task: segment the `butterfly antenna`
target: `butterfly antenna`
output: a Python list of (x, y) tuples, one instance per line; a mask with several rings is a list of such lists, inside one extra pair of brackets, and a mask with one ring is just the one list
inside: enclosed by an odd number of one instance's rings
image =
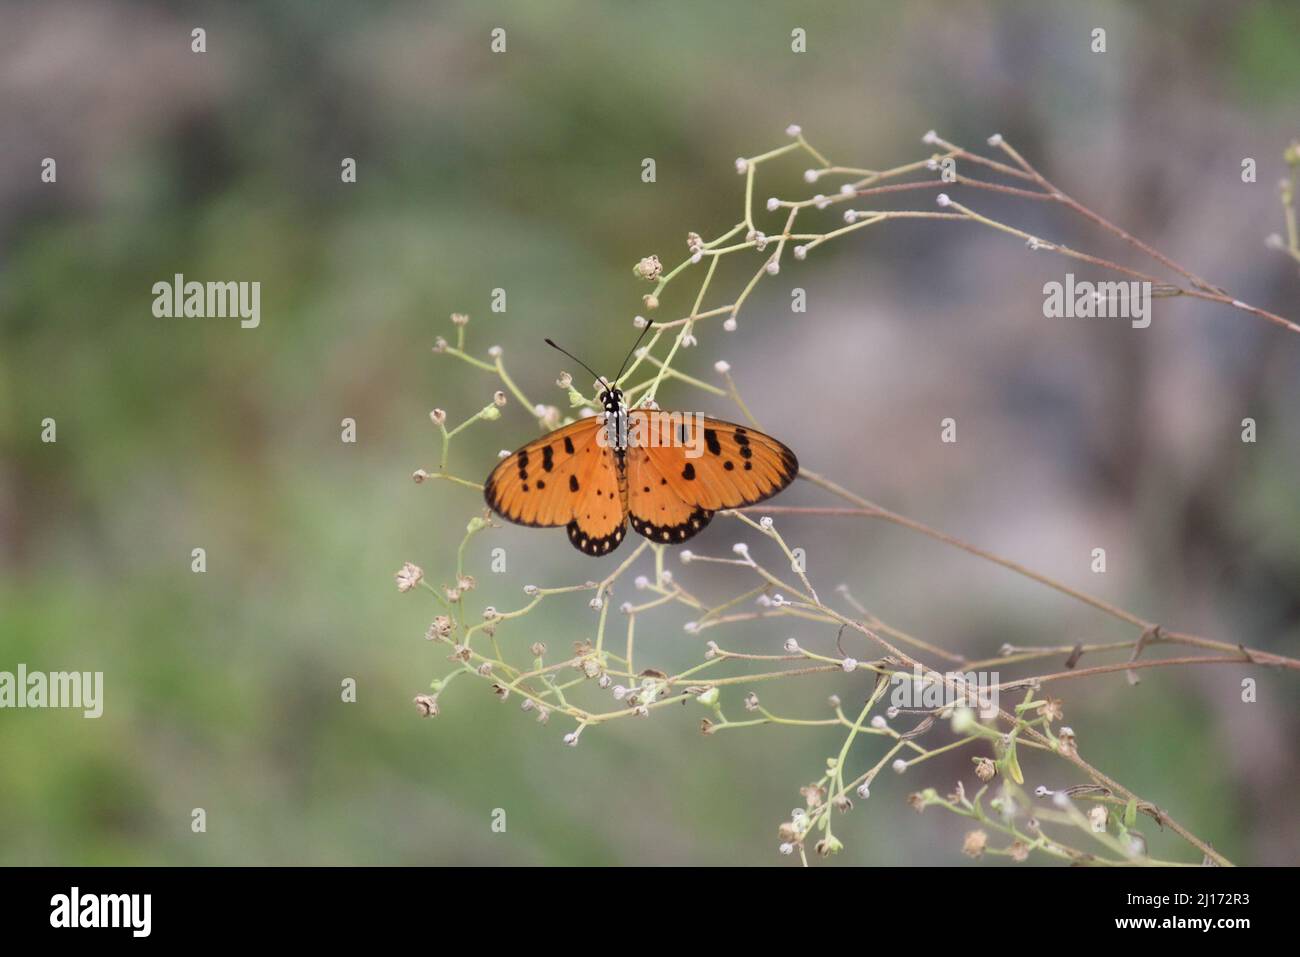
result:
[(637, 350), (645, 336), (649, 331), (653, 323), (653, 319), (647, 319), (647, 324), (629, 352), (615, 378), (616, 383), (620, 380), (628, 363)]
[(576, 362), (592, 375), (599, 381), (603, 383), (607, 389), (611, 387), (608, 381), (602, 376), (597, 373), (575, 356), (558, 345), (551, 338), (545, 338), (544, 341), (550, 346)]

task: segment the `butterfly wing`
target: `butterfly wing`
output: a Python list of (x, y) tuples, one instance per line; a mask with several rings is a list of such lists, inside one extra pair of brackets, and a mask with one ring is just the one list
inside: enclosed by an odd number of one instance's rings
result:
[(580, 474), (589, 463), (597, 447), (595, 436), (600, 423), (593, 417), (576, 421), (529, 443), (499, 462), (485, 482), (485, 499), (494, 512), (514, 523), (537, 527), (552, 527), (566, 524), (572, 520), (578, 497)]
[(587, 455), (579, 482), (573, 518), (567, 523), (567, 530), (571, 543), (583, 553), (593, 556), (605, 555), (617, 548), (626, 533), (626, 503), (625, 486), (619, 462), (613, 450), (603, 443), (591, 442), (592, 454)]
[[(751, 505), (766, 500), (788, 486), (798, 473), (798, 458), (782, 442), (754, 429), (707, 417), (678, 413), (679, 420), (671, 425), (677, 441), (644, 444), (628, 449), (628, 508), (634, 529), (651, 540), (663, 542), (683, 542), (704, 528), (717, 510)], [(634, 410), (629, 417), (630, 435), (650, 436), (655, 429), (666, 429), (663, 420), (651, 421), (651, 410)]]
[(589, 417), (572, 423), (526, 445), (500, 461), (485, 482), (485, 501), (494, 512), (514, 523), (536, 527), (567, 526), (570, 541), (585, 554), (600, 555), (613, 550), (622, 539), (625, 529), (624, 507), (614, 453), (595, 438), (603, 425), (598, 417)]
[(668, 466), (665, 461), (652, 459), (642, 447), (628, 449), (628, 509), (633, 529), (646, 538), (659, 543), (680, 543), (692, 537), (704, 528), (713, 517), (714, 511), (703, 509), (683, 498), (669, 482), (663, 469)]

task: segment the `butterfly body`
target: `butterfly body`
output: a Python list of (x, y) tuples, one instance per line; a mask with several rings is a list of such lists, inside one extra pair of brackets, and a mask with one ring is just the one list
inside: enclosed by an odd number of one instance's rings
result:
[(703, 530), (717, 510), (747, 506), (765, 500), (785, 488), (798, 472), (797, 458), (785, 445), (755, 429), (690, 413), (626, 408), (621, 391), (611, 387), (600, 394), (604, 413), (563, 426), (502, 459), (485, 482), (485, 499), (492, 510), (511, 522), (536, 527), (565, 526), (571, 543), (586, 555), (598, 556), (610, 553), (622, 542), (628, 522), (641, 535), (657, 543), (680, 544)]

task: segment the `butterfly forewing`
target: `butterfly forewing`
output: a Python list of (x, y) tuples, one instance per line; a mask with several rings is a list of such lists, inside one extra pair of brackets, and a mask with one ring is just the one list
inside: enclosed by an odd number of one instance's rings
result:
[[(752, 428), (702, 416), (687, 416), (682, 426), (681, 441), (629, 451), (629, 456), (644, 453), (666, 480), (665, 490), (670, 490), (685, 502), (711, 511), (757, 504), (784, 489), (797, 475), (798, 463), (794, 453), (782, 443)], [(636, 418), (649, 414), (644, 409), (632, 412), (634, 435)], [(631, 487), (630, 499), (646, 486)]]
[(525, 446), (500, 461), (485, 483), (485, 499), (491, 508), (509, 521), (524, 525), (549, 527), (565, 525), (574, 520), (587, 471), (594, 467), (599, 453), (608, 453), (594, 440), (600, 423), (593, 417), (567, 425)]

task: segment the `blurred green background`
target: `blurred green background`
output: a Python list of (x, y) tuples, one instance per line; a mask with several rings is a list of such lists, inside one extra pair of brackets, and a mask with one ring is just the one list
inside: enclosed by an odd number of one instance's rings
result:
[[(1300, 276), (1263, 238), (1282, 227), (1275, 187), (1300, 100), (1300, 9), (1292, 2), (1047, 3), (141, 3), (0, 3), (0, 670), (103, 670), (105, 713), (0, 711), (0, 863), (778, 864), (776, 829), (842, 735), (773, 727), (701, 738), (697, 705), (588, 731), (576, 750), (470, 680), (453, 685), (436, 720), (420, 720), (410, 699), (451, 666), (423, 634), (436, 609), (427, 593), (397, 594), (391, 575), (407, 559), (447, 582), (474, 492), (409, 476), (437, 464), (431, 407), (459, 421), (489, 401), (491, 379), (428, 350), (454, 310), (471, 313), (470, 348), (500, 344), (521, 387), (537, 401), (563, 402), (552, 381), (569, 362), (539, 345), (550, 334), (604, 370), (622, 359), (643, 291), (628, 270), (644, 254), (679, 262), (688, 229), (715, 236), (738, 219), (743, 184), (732, 159), (781, 145), (792, 121), (837, 162), (882, 168), (922, 157), (927, 128), (974, 148), (1000, 130), (1064, 189), (1244, 299), (1296, 318)], [(814, 468), (872, 499), (1178, 628), (1296, 655), (1300, 639), (1300, 338), (1212, 303), (1158, 300), (1153, 327), (1043, 320), (1041, 286), (1068, 265), (977, 226), (912, 222), (834, 243), (759, 286), (734, 335), (708, 324), (681, 367), (704, 378), (725, 357), (758, 418)], [(1085, 756), (1242, 863), (1300, 861), (1297, 679), (1233, 666), (1071, 682), (1058, 689)], [(1132, 639), (1111, 621), (988, 564), (886, 525), (783, 521), (824, 595), (844, 581), (885, 620), (936, 643), (985, 657), (1002, 645)], [(837, 863), (956, 863), (965, 821), (908, 811), (907, 792), (972, 779), (967, 758), (887, 776), (836, 828), (848, 847)], [(475, 538), (469, 556), (483, 602), (517, 608), (523, 584), (561, 585), (606, 573), (553, 532), (508, 528)], [(262, 324), (153, 318), (151, 285), (179, 271), (189, 278), (262, 281)], [(515, 404), (453, 446), (452, 471), (476, 479), (536, 430)], [(1057, 211), (978, 196), (986, 209), (1033, 231), (1146, 268), (1132, 253)], [(594, 618), (583, 599), (550, 601), (502, 640), (562, 648), (591, 634)], [(700, 660), (681, 613), (667, 609), (637, 630), (642, 662), (666, 666)], [(764, 701), (787, 712), (820, 717), (827, 694), (859, 695), (864, 677), (846, 675), (764, 690)], [(727, 643), (771, 650), (787, 632), (826, 651), (834, 635), (791, 627), (731, 632)], [(795, 161), (763, 168), (757, 195), (808, 195)], [(660, 400), (732, 417), (727, 404), (672, 385)], [(693, 569), (692, 581), (715, 601), (740, 588), (740, 577)], [(1050, 763), (1025, 767), (1030, 786), (1080, 783)], [(738, 531), (718, 520), (694, 548), (724, 553)], [(682, 316), (695, 287), (672, 288), (660, 315)], [(1195, 856), (1148, 825), (1153, 852)], [(835, 504), (800, 482), (786, 504)], [(958, 445), (938, 443), (942, 416), (959, 417)], [(808, 289), (809, 313), (790, 315), (790, 287)], [(488, 573), (487, 553), (507, 547), (508, 573)], [(1240, 703), (1241, 677), (1260, 680), (1259, 702)], [(1258, 444), (1238, 441), (1243, 416), (1259, 421)], [(339, 183), (343, 156), (358, 159), (358, 183)], [(1098, 544), (1110, 554), (1106, 576), (1087, 569)], [(45, 156), (58, 159), (58, 184), (38, 180)], [(506, 314), (488, 311), (492, 288), (508, 290)], [(1088, 51), (1095, 26), (1108, 29), (1107, 53)], [(206, 28), (208, 53), (190, 52), (192, 27)], [(489, 52), (492, 28), (507, 29), (507, 53)], [(193, 547), (207, 549), (207, 574), (190, 573)], [(1258, 160), (1259, 183), (1240, 182), (1245, 156)], [(357, 444), (339, 441), (344, 416), (358, 421)], [(358, 702), (339, 701), (344, 677), (357, 679)], [(790, 52), (793, 28), (807, 30), (808, 53)], [(44, 417), (57, 420), (57, 444), (39, 440)], [(657, 160), (657, 183), (640, 181), (642, 158)], [(507, 810), (507, 833), (490, 830), (492, 808)], [(207, 833), (190, 831), (194, 807), (207, 810)]]

